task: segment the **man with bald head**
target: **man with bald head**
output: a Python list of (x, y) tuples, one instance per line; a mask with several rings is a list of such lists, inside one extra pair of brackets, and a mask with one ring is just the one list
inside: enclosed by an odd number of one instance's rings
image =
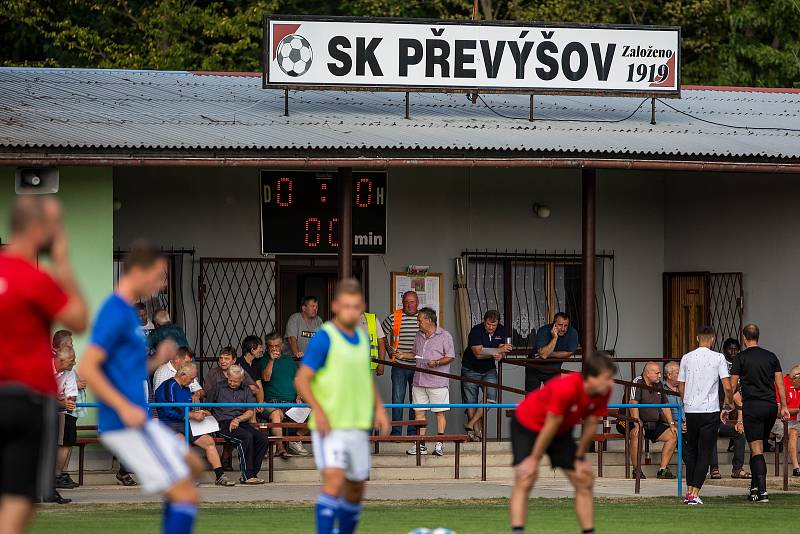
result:
[[(50, 196), (19, 196), (10, 213), (10, 242), (0, 255), (0, 403), (3, 407), (3, 415), (0, 419), (0, 521), (4, 532), (24, 532), (33, 512), (33, 502), (40, 498), (50, 499), (55, 494), (52, 486), (56, 455), (57, 410), (56, 406), (57, 386), (54, 374), (50, 334), (55, 321), (76, 332), (81, 332), (87, 327), (87, 307), (74, 278), (68, 256), (68, 246), (59, 203)], [(38, 261), (44, 255), (51, 259), (49, 273), (39, 268)]]
[[(660, 479), (671, 479), (676, 478), (668, 467), (677, 446), (678, 430), (669, 408), (630, 408), (631, 417), (641, 420), (642, 429), (638, 423), (631, 428), (630, 441), (631, 460), (635, 464), (638, 453), (638, 432), (643, 431), (645, 437), (653, 443), (659, 442), (663, 443), (660, 466), (656, 477)], [(647, 387), (637, 387), (632, 390), (630, 404), (668, 404), (669, 400), (666, 394), (662, 392), (661, 372), (660, 365), (655, 362), (647, 362), (641, 376), (640, 383)]]

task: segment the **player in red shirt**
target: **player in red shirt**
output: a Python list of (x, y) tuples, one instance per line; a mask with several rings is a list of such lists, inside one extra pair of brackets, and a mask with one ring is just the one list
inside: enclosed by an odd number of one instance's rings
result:
[[(538, 476), (542, 456), (547, 452), (552, 468), (562, 468), (575, 489), (575, 509), (583, 534), (593, 534), (593, 473), (591, 464), (584, 459), (601, 418), (606, 415), (616, 367), (612, 360), (603, 354), (597, 354), (584, 360), (582, 372), (563, 375), (546, 383), (542, 388), (531, 393), (518, 405), (511, 423), (513, 458), (515, 481), (510, 503), (511, 534), (523, 534), (527, 512), (527, 500)], [(572, 437), (572, 429), (583, 421), (583, 431), (578, 444)]]
[[(87, 327), (87, 308), (73, 277), (67, 254), (67, 242), (61, 220), (60, 206), (54, 198), (37, 196), (20, 196), (10, 213), (10, 242), (0, 255), (0, 405), (3, 409), (0, 428), (0, 530), (14, 534), (24, 532), (32, 515), (34, 500), (49, 499), (53, 494), (57, 418), (56, 397), (57, 392), (50, 341), (51, 328), (55, 320), (76, 333)], [(38, 268), (36, 259), (43, 254), (50, 254), (52, 275)]]

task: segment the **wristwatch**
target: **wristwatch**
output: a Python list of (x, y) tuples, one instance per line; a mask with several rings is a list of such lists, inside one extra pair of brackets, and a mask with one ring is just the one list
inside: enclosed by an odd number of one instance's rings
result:
[(585, 461), (585, 455), (576, 455), (575, 458), (576, 460), (581, 461)]

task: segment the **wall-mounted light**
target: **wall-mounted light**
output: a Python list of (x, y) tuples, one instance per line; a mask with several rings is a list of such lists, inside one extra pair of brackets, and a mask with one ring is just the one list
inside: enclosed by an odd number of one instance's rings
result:
[(113, 203), (113, 211), (119, 211), (122, 207), (122, 201), (116, 198), (114, 198)]
[(549, 218), (551, 214), (551, 210), (549, 206), (537, 203), (533, 204), (533, 212), (538, 218), (545, 219)]

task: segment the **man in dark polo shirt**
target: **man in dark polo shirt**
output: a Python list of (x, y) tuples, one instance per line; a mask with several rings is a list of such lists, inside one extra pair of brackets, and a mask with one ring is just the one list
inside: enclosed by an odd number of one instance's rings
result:
[[(499, 323), (501, 314), (496, 310), (489, 310), (484, 314), (483, 321), (472, 328), (468, 337), (467, 346), (464, 351), (462, 360), (461, 373), (463, 377), (494, 383), (498, 383), (498, 378), (495, 361), (500, 359), (512, 349), (511, 345), (507, 341), (507, 333), (505, 327)], [(469, 419), (465, 426), (466, 431), (473, 441), (481, 441), (481, 420), (484, 416), (484, 409), (468, 408), (467, 413)], [(478, 384), (462, 381), (461, 385), (462, 393), (462, 402), (467, 403), (474, 403), (483, 402), (481, 388)], [(497, 396), (497, 389), (489, 387), (487, 392), (488, 402), (496, 402)]]
[(779, 414), (783, 420), (788, 420), (790, 415), (787, 405), (784, 382), (780, 362), (775, 354), (759, 346), (760, 329), (756, 324), (749, 324), (742, 329), (742, 339), (745, 349), (736, 355), (730, 371), (732, 388), (734, 391), (741, 380), (742, 414), (745, 435), (751, 450), (750, 465), (752, 475), (749, 499), (754, 502), (769, 502), (766, 486), (767, 468), (763, 453), (765, 443)]
[[(0, 405), (3, 409), (0, 425), (0, 524), (4, 532), (25, 532), (33, 513), (33, 502), (38, 499), (62, 501), (52, 487), (56, 456), (57, 426), (56, 385), (50, 337), (53, 322), (59, 322), (71, 331), (83, 332), (87, 325), (87, 307), (72, 273), (60, 206), (54, 198), (47, 196), (19, 196), (10, 213), (10, 242), (0, 255)], [(38, 258), (44, 254), (51, 258), (50, 274), (38, 268)]]
[(555, 314), (553, 322), (541, 327), (538, 331), (535, 342), (529, 354), (529, 358), (536, 358), (544, 361), (536, 362), (537, 368), (527, 367), (525, 374), (525, 391), (529, 392), (539, 388), (547, 381), (559, 374), (564, 361), (572, 356), (578, 347), (578, 333), (570, 324), (570, 316), (564, 312), (559, 312)]
[[(668, 466), (676, 449), (678, 436), (677, 429), (677, 423), (673, 419), (671, 410), (667, 408), (630, 408), (631, 417), (641, 420), (644, 428), (644, 436), (653, 443), (662, 442), (663, 446), (661, 456), (660, 468), (657, 473), (657, 479), (671, 479), (675, 478)], [(642, 387), (636, 387), (631, 393), (630, 404), (668, 404), (669, 400), (663, 391), (650, 389)], [(646, 386), (663, 389), (659, 364), (648, 361), (641, 376), (641, 382)], [(638, 454), (638, 433), (640, 429), (639, 424), (635, 424), (630, 433), (630, 444), (631, 458), (634, 465)], [(639, 478), (646, 478), (641, 474)]]
[[(248, 335), (242, 342), (242, 354), (236, 362), (252, 380), (256, 388), (254, 392), (257, 403), (264, 403), (264, 391), (259, 360), (263, 358), (264, 350), (264, 345), (261, 339), (255, 335)], [(263, 408), (257, 408), (256, 413), (263, 413)]]
[[(255, 421), (255, 414), (253, 408), (237, 407), (215, 407), (212, 411), (220, 426), (220, 434), (235, 445), (238, 451), (241, 471), (241, 482), (250, 485), (263, 484), (264, 480), (257, 477), (268, 447), (268, 437), (250, 424)], [(255, 399), (250, 389), (244, 386), (242, 380), (245, 372), (239, 365), (232, 365), (227, 371), (227, 384), (214, 389), (209, 396), (208, 403), (228, 403), (245, 404), (254, 403)]]

